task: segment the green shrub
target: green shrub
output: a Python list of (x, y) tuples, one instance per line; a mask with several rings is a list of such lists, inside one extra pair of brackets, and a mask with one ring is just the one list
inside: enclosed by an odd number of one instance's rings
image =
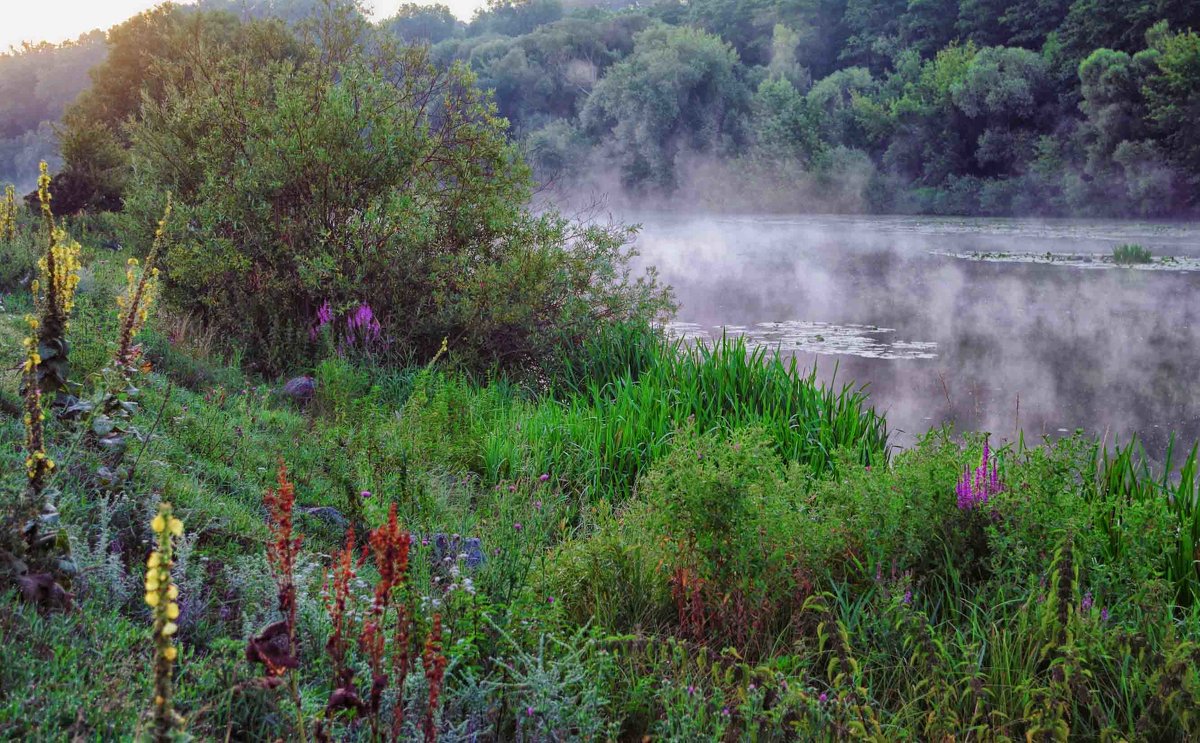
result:
[(422, 361), (432, 357), (447, 338), (460, 363), (477, 370), (529, 368), (556, 358), (558, 348), (579, 342), (605, 323), (626, 319), (656, 320), (671, 307), (667, 292), (652, 278), (631, 279), (629, 229), (575, 224), (554, 214), (531, 215), (524, 207), (530, 192), (529, 172), (505, 136), (505, 124), (464, 66), (437, 67), (424, 47), (399, 47), (339, 2), (286, 56), (288, 61), (263, 62), (259, 48), (239, 54), (218, 46), (194, 50), (209, 67), (207, 76), (193, 77), (190, 66), (163, 70), (167, 93), (160, 102), (147, 102), (132, 135), (136, 173), (125, 202), (131, 214), (160, 211), (160, 194), (173, 191), (183, 226), (165, 262), (169, 299), (255, 351), (252, 365), (277, 372), (314, 360), (320, 309), (342, 343), (367, 307), (378, 357), (384, 349)]

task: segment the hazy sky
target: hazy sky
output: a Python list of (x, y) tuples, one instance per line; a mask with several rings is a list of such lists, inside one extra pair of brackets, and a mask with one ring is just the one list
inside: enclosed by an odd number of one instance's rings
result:
[[(7, 50), (11, 46), (18, 46), (24, 41), (48, 41), (56, 43), (77, 37), (81, 34), (96, 28), (106, 29), (119, 23), (134, 14), (159, 4), (163, 0), (6, 0), (0, 16), (0, 50)], [(460, 18), (468, 20), (476, 8), (484, 5), (484, 0), (440, 0)], [(403, 0), (369, 0), (362, 4), (378, 18), (391, 15)], [(431, 0), (414, 0), (422, 4), (430, 4)], [(190, 0), (181, 0), (180, 4), (189, 4)]]

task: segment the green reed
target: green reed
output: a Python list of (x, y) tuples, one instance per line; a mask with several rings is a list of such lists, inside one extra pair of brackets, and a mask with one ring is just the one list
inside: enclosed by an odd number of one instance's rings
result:
[(1106, 506), (1102, 524), (1108, 543), (1110, 556), (1118, 560), (1124, 552), (1123, 536), (1119, 526), (1124, 506), (1163, 499), (1177, 528), (1177, 540), (1164, 551), (1164, 573), (1176, 591), (1176, 600), (1183, 607), (1200, 601), (1200, 574), (1198, 570), (1197, 547), (1200, 543), (1200, 510), (1197, 506), (1199, 483), (1197, 465), (1198, 445), (1194, 445), (1177, 470), (1174, 466), (1176, 448), (1173, 436), (1168, 445), (1161, 471), (1156, 474), (1142, 446), (1136, 439), (1124, 446), (1117, 446), (1111, 451), (1100, 444), (1095, 445), (1088, 481), (1092, 496)]

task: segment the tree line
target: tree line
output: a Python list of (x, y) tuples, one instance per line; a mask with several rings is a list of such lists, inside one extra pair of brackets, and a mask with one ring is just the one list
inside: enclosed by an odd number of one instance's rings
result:
[[(664, 0), (648, 4), (612, 0), (494, 0), (468, 23), (458, 21), (445, 6), (405, 5), (375, 26), (406, 43), (426, 45), (436, 66), (466, 68), (491, 98), (538, 179), (567, 194), (589, 187), (654, 201), (750, 208), (1005, 215), (1185, 216), (1200, 209), (1200, 37), (1200, 4), (1179, 0)], [(186, 67), (186, 38), (220, 46), (257, 29), (309, 19), (325, 0), (206, 0), (197, 6), (160, 6), (84, 43), (28, 49), (0, 59), (0, 86), (14, 102), (0, 117), (0, 180), (8, 180), (23, 162), (8, 141), (50, 143), (57, 117), (63, 209), (119, 209), (130, 174), (128, 130), (148, 100), (159, 100), (164, 70)], [(84, 66), (91, 66), (91, 87), (74, 100)]]

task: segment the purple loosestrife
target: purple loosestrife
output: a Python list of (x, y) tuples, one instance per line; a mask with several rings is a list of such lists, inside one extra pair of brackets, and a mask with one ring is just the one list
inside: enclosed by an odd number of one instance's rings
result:
[(1000, 492), (1004, 488), (999, 479), (998, 464), (991, 454), (988, 442), (985, 438), (980, 465), (972, 471), (969, 466), (965, 467), (956, 487), (957, 506), (962, 510), (969, 510), (988, 502), (990, 498)]
[(317, 324), (310, 329), (310, 338), (315, 341), (323, 328), (333, 322), (334, 317), (332, 307), (327, 299), (318, 309), (316, 314)]

